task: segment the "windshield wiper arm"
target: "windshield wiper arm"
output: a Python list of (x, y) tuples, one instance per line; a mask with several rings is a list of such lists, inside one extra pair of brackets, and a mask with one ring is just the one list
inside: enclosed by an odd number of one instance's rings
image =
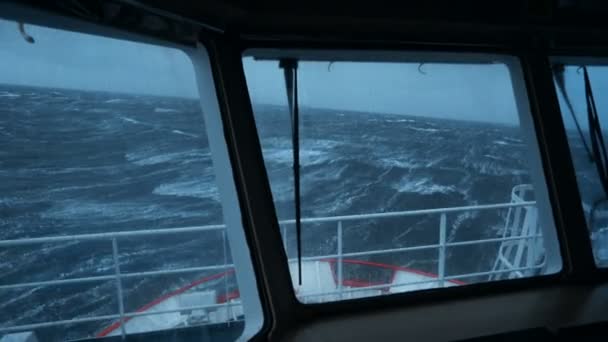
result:
[(300, 183), (299, 136), (299, 114), (298, 91), (298, 87), (297, 60), (293, 59), (282, 59), (279, 64), (279, 67), (284, 69), (284, 75), (287, 93), (287, 97), (290, 114), (292, 133), (293, 161), (294, 183), (294, 200), (296, 237), (297, 247), (298, 273), (298, 284), (302, 285), (302, 270), (301, 225), (301, 206)]

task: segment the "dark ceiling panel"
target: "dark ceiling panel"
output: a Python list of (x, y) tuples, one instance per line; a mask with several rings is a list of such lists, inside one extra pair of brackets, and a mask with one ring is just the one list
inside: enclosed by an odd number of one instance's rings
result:
[[(55, 1), (25, 0), (20, 3), (28, 3), (39, 8), (118, 28), (175, 41), (193, 43), (200, 32), (226, 32), (237, 35), (253, 36), (271, 39), (282, 37), (295, 37), (349, 39), (386, 40), (407, 38), (421, 32), (431, 35), (436, 34), (446, 41), (455, 41), (457, 33), (462, 37), (496, 35), (514, 36), (521, 34), (551, 30), (568, 30), (572, 33), (587, 29), (608, 30), (608, 0), (438, 0), (396, 1), (378, 0), (363, 2), (321, 0), (298, 1), (280, 0), (113, 0), (109, 1), (93, 0), (59, 0)], [(159, 23), (154, 28), (150, 23)]]

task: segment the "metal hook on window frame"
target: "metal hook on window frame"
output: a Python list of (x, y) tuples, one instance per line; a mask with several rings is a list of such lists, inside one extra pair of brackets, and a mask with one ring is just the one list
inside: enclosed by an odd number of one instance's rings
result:
[(423, 75), (427, 75), (427, 74), (422, 68), (425, 63), (423, 62), (421, 62), (418, 66), (418, 72)]
[(27, 42), (31, 44), (35, 43), (35, 42), (34, 38), (25, 31), (25, 27), (23, 22), (18, 22), (18, 28), (21, 35), (24, 39)]

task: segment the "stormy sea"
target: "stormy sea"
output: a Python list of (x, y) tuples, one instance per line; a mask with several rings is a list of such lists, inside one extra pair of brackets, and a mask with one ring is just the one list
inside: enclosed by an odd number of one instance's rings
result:
[[(0, 85), (0, 240), (138, 230), (200, 226), (224, 223), (200, 103), (192, 99)], [(398, 114), (343, 111), (303, 107), (301, 115), (301, 154), (302, 214), (304, 218), (374, 213), (508, 202), (514, 185), (529, 183), (526, 148), (518, 126), (419, 117), (412, 113)], [(66, 320), (81, 317), (117, 314), (118, 310), (111, 240), (87, 240), (0, 247), (0, 286), (18, 283), (35, 283), (25, 288), (0, 288), (0, 327)], [(230, 250), (221, 230), (194, 233), (122, 238), (118, 242), (121, 273), (145, 272), (230, 263)], [(293, 219), (293, 181), (291, 131), (286, 107), (255, 104), (254, 111), (279, 220)], [(363, 219), (343, 224), (343, 252), (350, 252), (432, 244), (437, 243), (439, 222), (437, 214), (383, 219)], [(213, 272), (197, 272), (129, 278), (122, 281), (125, 312), (131, 312), (165, 294)], [(497, 237), (503, 230), (507, 209), (448, 214), (448, 242)], [(448, 248), (446, 275), (470, 273), (490, 270), (498, 247), (497, 243)], [(332, 254), (336, 251), (335, 223), (304, 223), (302, 242), (304, 256)], [(437, 272), (437, 250), (424, 250), (363, 257), (359, 259), (410, 267), (427, 272)], [(46, 340), (76, 339), (93, 336), (110, 323), (112, 319), (39, 329)], [(34, 282), (87, 277), (106, 276), (103, 280), (42, 286)], [(294, 230), (286, 227), (285, 242), (289, 257), (296, 256)], [(209, 285), (231, 291), (237, 288), (236, 280), (227, 278)], [(473, 277), (462, 280), (472, 282), (485, 280)]]

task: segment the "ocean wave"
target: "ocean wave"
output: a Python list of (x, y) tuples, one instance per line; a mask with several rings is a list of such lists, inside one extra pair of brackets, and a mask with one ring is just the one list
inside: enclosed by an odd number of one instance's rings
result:
[(466, 212), (456, 213), (456, 218), (452, 222), (450, 226), (449, 235), (447, 238), (447, 242), (451, 242), (455, 240), (458, 232), (463, 223), (476, 217), (480, 214), (476, 211), (464, 211)]
[(489, 157), (484, 161), (475, 161), (469, 164), (465, 160), (466, 167), (475, 170), (477, 173), (485, 175), (494, 176), (511, 175), (513, 176), (518, 175), (522, 175), (528, 172), (525, 170), (504, 165), (506, 161), (494, 158)]
[(119, 118), (124, 121), (135, 124), (138, 124), (142, 122), (139, 121), (128, 117), (120, 116)]
[(410, 119), (391, 119), (387, 120), (382, 120), (383, 122), (394, 123), (412, 123), (416, 122), (416, 120)]
[(421, 132), (433, 133), (443, 131), (440, 129), (434, 128), (430, 128), (412, 127), (407, 127), (408, 129)]
[[(338, 141), (326, 139), (302, 139), (300, 146), (300, 163), (303, 165), (315, 165), (323, 163), (327, 161), (332, 157), (331, 150), (341, 145)], [(291, 164), (293, 161), (293, 151), (290, 139), (282, 138), (272, 138), (265, 141), (267, 147), (263, 149), (264, 158), (269, 161), (280, 164)]]
[(190, 137), (194, 138), (198, 138), (199, 136), (195, 134), (189, 133), (184, 132), (180, 130), (172, 130), (172, 134), (173, 133)]
[[(300, 149), (300, 165), (314, 165), (321, 164), (329, 160), (329, 153), (325, 151), (309, 149)], [(290, 149), (268, 149), (264, 151), (264, 155), (267, 160), (277, 163), (284, 164), (291, 164), (293, 161), (293, 151)]]
[(105, 113), (109, 113), (113, 110), (106, 108), (91, 108), (93, 109), (88, 109), (87, 112), (94, 113), (98, 113), (102, 114)]
[(509, 137), (504, 137), (501, 139), (507, 142), (517, 144), (521, 144), (523, 143), (522, 139)]
[[(0, 309), (7, 307), (12, 304), (27, 299), (34, 293), (41, 289), (41, 287), (34, 287), (25, 291), (18, 295), (14, 296), (10, 296), (10, 298), (5, 301), (0, 301)], [(6, 326), (10, 326), (10, 322), (6, 322)]]
[(6, 91), (1, 91), (0, 93), (0, 97), (9, 98), (18, 98), (22, 96), (19, 94)]
[(187, 150), (183, 151), (159, 153), (159, 150), (149, 149), (136, 152), (127, 153), (125, 157), (128, 161), (140, 166), (152, 165), (170, 162), (186, 163), (198, 160), (202, 160), (210, 155), (209, 153), (201, 150)]
[(78, 263), (74, 265), (70, 268), (68, 272), (63, 272), (59, 273), (59, 279), (66, 279), (78, 277), (82, 277), (84, 275), (91, 274), (91, 273), (96, 275), (107, 274), (112, 271), (114, 271), (114, 265), (113, 258), (109, 255), (105, 255), (107, 256), (101, 258), (97, 257), (90, 257), (85, 260)]
[(107, 202), (70, 199), (71, 200), (56, 201), (53, 206), (45, 211), (40, 213), (40, 217), (44, 219), (59, 219), (65, 221), (71, 221), (79, 223), (83, 222), (92, 221), (97, 223), (105, 221), (108, 225), (107, 230), (112, 230), (111, 224), (121, 222), (129, 222), (136, 218), (142, 218), (149, 219), (173, 217), (185, 217), (194, 216), (196, 213), (189, 213), (167, 209), (158, 204), (149, 202), (141, 203), (130, 201), (123, 201)]
[(504, 161), (504, 158), (498, 156), (486, 154), (485, 153), (484, 157), (495, 160), (500, 161)]
[(413, 156), (409, 156), (403, 155), (403, 156), (383, 158), (378, 161), (382, 166), (390, 168), (391, 167), (397, 167), (406, 169), (410, 169), (419, 167), (422, 165), (414, 160)]
[(450, 193), (456, 191), (455, 187), (450, 185), (441, 185), (433, 183), (431, 179), (427, 178), (413, 179), (407, 179), (403, 178), (394, 188), (394, 189), (401, 193), (415, 193), (425, 195), (429, 195), (437, 193), (441, 193), (445, 194)]
[[(70, 294), (65, 295), (54, 299), (52, 305), (56, 307), (59, 306), (67, 306), (72, 310), (77, 309), (78, 306), (89, 306), (94, 297), (99, 302), (104, 296), (100, 297), (98, 293), (100, 287), (103, 287), (103, 285), (97, 285), (92, 288), (82, 292), (78, 292)], [(90, 299), (86, 301), (81, 300), (84, 298)]]
[(110, 99), (103, 102), (109, 104), (119, 103), (123, 103), (127, 101), (128, 100), (117, 98), (113, 98), (115, 99)]
[[(24, 308), (20, 313), (20, 319), (26, 319), (27, 317), (27, 322), (30, 323), (46, 322), (47, 321), (44, 317), (41, 313), (46, 312), (48, 304), (44, 303), (36, 303), (36, 305), (31, 305)], [(37, 290), (41, 288), (35, 288)], [(43, 317), (36, 317), (38, 316), (43, 316)], [(30, 295), (31, 297), (31, 292)]]
[[(13, 164), (0, 173), (5, 180), (5, 193), (12, 197), (1, 199), (10, 211), (14, 203), (23, 203), (29, 217), (7, 218), (3, 225), (13, 238), (57, 234), (64, 234), (190, 225), (222, 217), (208, 149), (182, 136), (196, 137), (186, 114), (197, 112), (184, 109), (184, 115), (170, 115), (186, 107), (180, 102), (152, 97), (111, 98), (122, 95), (105, 95), (85, 100), (66, 91), (67, 102), (51, 96), (48, 91), (41, 91), (41, 101), (30, 100), (32, 109), (20, 108), (19, 122), (3, 121), (1, 131), (14, 131), (17, 124), (45, 123), (49, 113), (64, 121), (49, 121), (53, 135), (47, 140), (54, 143), (71, 139), (91, 148), (99, 145), (96, 137), (84, 140), (77, 135), (58, 134), (68, 121), (81, 126), (82, 132), (98, 132), (107, 125), (109, 139), (146, 131), (126, 144), (106, 145), (108, 157), (96, 155), (94, 160), (76, 160), (83, 154), (64, 154), (66, 144), (49, 144), (48, 151), (66, 166), (84, 165), (84, 167), (46, 168), (37, 159), (30, 163), (18, 154), (14, 156)], [(486, 200), (507, 186), (485, 186), (494, 180), (484, 175), (515, 174), (512, 168), (519, 167), (521, 142), (512, 131), (457, 124), (447, 121), (381, 115), (357, 116), (354, 121), (329, 112), (318, 125), (304, 127), (301, 141), (302, 183), (302, 203), (307, 217), (389, 211), (426, 196), (419, 206), (458, 205), (462, 194), (468, 203), (492, 203)], [(102, 255), (69, 257), (89, 247), (85, 243), (75, 246), (60, 244), (46, 245), (39, 249), (21, 252), (4, 263), (0, 254), (0, 268), (11, 278), (31, 279), (39, 274), (30, 270), (53, 263), (43, 271), (58, 269), (60, 277), (75, 277), (84, 273), (107, 274), (113, 267), (111, 256)], [(273, 120), (265, 128), (272, 135), (283, 135), (261, 141), (278, 216), (293, 219), (293, 192), (292, 149), (288, 126), (280, 125), (285, 121)], [(142, 242), (142, 246), (121, 245), (121, 266), (126, 270), (147, 270), (159, 263), (164, 268), (191, 266), (193, 253), (211, 262), (213, 248), (201, 248), (197, 240), (184, 244), (157, 238), (153, 243)], [(27, 304), (27, 296), (49, 298), (46, 309), (50, 317), (61, 308), (82, 316), (112, 305), (102, 291), (74, 287), (72, 292), (62, 297), (46, 288), (22, 298), (24, 302), (11, 302), (7, 294), (0, 302), (0, 312), (7, 301), (13, 308)], [(379, 230), (368, 224), (346, 227), (361, 230), (362, 235), (345, 234), (345, 245), (372, 244), (374, 238), (391, 239), (382, 235), (384, 224)], [(451, 230), (448, 240), (455, 240), (468, 233), (471, 214), (455, 214), (448, 217)], [(434, 229), (420, 231), (420, 226), (406, 224), (406, 219), (398, 218), (401, 235), (391, 241), (415, 241)], [(151, 292), (175, 286), (169, 281), (157, 286), (143, 286), (139, 289), (130, 282), (124, 294), (155, 298)], [(72, 111), (78, 108), (96, 108), (111, 115), (90, 115), (77, 122)], [(304, 243), (316, 251), (334, 242), (320, 236), (310, 236)], [(479, 223), (471, 234), (485, 234), (493, 225), (480, 215)], [(8, 151), (27, 147), (28, 142), (5, 138)], [(32, 187), (25, 190), (11, 185), (14, 179), (31, 182)], [(404, 265), (420, 261), (408, 256), (394, 261)], [(134, 106), (127, 112), (115, 110), (126, 100)], [(204, 236), (201, 240), (220, 246), (221, 240)], [(473, 191), (474, 183), (482, 178), (490, 180), (478, 186)], [(18, 102), (6, 97), (5, 102), (9, 108)], [(47, 104), (52, 107), (47, 111), (37, 111)], [(512, 179), (506, 176), (498, 181), (507, 183)], [(40, 314), (23, 310), (19, 314)], [(31, 139), (31, 148), (37, 147), (36, 141)], [(169, 258), (152, 258), (167, 254)], [(81, 297), (84, 304), (76, 302)]]
[(168, 108), (156, 107), (154, 110), (155, 113), (176, 113), (180, 111), (172, 108)]
[(217, 187), (213, 181), (205, 181), (202, 179), (194, 179), (192, 180), (183, 180), (175, 182), (162, 184), (156, 187), (153, 191), (154, 194), (184, 197), (209, 198), (219, 202), (219, 193)]

